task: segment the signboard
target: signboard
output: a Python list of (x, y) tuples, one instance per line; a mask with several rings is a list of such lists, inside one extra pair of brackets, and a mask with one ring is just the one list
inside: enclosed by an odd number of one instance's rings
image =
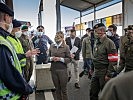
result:
[(106, 27), (110, 26), (111, 24), (112, 26), (112, 17), (107, 17), (106, 20)]
[(82, 30), (86, 29), (85, 28), (85, 23), (83, 23), (75, 25), (75, 30), (78, 31), (81, 29)]
[(67, 26), (66, 28), (65, 26), (65, 31), (69, 31), (76, 28), (72, 26)]

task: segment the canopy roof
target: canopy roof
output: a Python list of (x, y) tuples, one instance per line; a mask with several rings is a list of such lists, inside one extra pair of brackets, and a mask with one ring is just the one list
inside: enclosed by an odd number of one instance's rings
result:
[(76, 10), (81, 12), (92, 8), (92, 6), (93, 8), (95, 4), (95, 7), (102, 5), (111, 1), (113, 0), (60, 0), (60, 4), (63, 6)]

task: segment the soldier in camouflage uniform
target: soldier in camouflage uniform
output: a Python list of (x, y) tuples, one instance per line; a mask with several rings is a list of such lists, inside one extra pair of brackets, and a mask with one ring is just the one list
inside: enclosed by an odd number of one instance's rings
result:
[(121, 72), (125, 67), (125, 72), (127, 72), (133, 70), (133, 65), (132, 67), (133, 63), (133, 26), (131, 25), (129, 25), (127, 29), (127, 32), (125, 36), (121, 37), (120, 41), (121, 39), (120, 44), (120, 68), (118, 69), (118, 73)]
[(113, 66), (113, 64), (117, 62), (118, 58), (118, 56), (114, 42), (108, 38), (107, 39), (106, 32), (106, 28), (104, 24), (102, 23), (98, 23), (100, 24), (97, 24), (93, 27), (96, 29), (98, 36), (98, 38), (94, 46), (94, 56), (93, 60), (94, 68), (94, 72), (92, 76), (91, 85), (90, 96), (90, 100), (98, 100), (98, 95), (100, 90), (102, 90), (107, 80), (109, 80), (112, 76), (112, 72), (114, 72), (114, 70), (112, 66)]
[[(19, 39), (23, 47), (25, 53), (26, 52), (29, 50), (32, 50), (33, 48), (33, 44), (31, 40), (30, 40), (28, 36), (29, 36), (28, 27), (29, 26), (24, 26), (20, 29), (22, 30), (22, 34), (20, 38)], [(33, 69), (33, 58), (31, 57), (27, 57), (26, 60), (26, 67), (24, 69), (24, 76), (27, 82), (29, 82), (32, 75)]]

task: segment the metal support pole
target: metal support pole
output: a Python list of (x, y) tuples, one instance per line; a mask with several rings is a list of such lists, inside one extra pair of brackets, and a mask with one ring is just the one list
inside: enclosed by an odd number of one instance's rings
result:
[(125, 9), (124, 11), (125, 7), (125, 0), (122, 0), (122, 14), (123, 18), (122, 22), (123, 20), (122, 25), (122, 35), (126, 34), (125, 33), (124, 31), (125, 25), (125, 20), (124, 22), (125, 18)]
[(93, 27), (96, 23), (96, 5), (94, 3), (94, 22)]
[(80, 10), (80, 38), (81, 36), (81, 29), (82, 17), (82, 12)]
[(57, 21), (56, 30), (59, 31), (61, 30), (61, 17), (60, 4), (60, 0), (56, 0), (56, 14), (57, 18), (56, 23)]

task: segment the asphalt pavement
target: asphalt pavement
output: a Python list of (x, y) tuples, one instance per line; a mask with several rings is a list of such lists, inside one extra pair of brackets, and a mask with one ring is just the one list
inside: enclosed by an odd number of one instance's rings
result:
[[(79, 85), (80, 83), (80, 89), (75, 88), (74, 86), (75, 80), (73, 72), (73, 69), (75, 68), (71, 67), (72, 73), (72, 77), (70, 81), (68, 82), (67, 86), (68, 92), (68, 96), (69, 100), (91, 100), (89, 99), (90, 83), (90, 78), (89, 80), (87, 75), (84, 75), (84, 76), (80, 78)], [(57, 100), (52, 98), (55, 98), (56, 94), (55, 96), (55, 92), (47, 91), (37, 91), (35, 92), (29, 96), (29, 100)], [(81, 59), (79, 65), (79, 72), (83, 71), (82, 70), (83, 63)], [(33, 80), (34, 78), (35, 72), (32, 78)], [(48, 94), (51, 92), (53, 94)], [(46, 96), (47, 94), (47, 98)]]

